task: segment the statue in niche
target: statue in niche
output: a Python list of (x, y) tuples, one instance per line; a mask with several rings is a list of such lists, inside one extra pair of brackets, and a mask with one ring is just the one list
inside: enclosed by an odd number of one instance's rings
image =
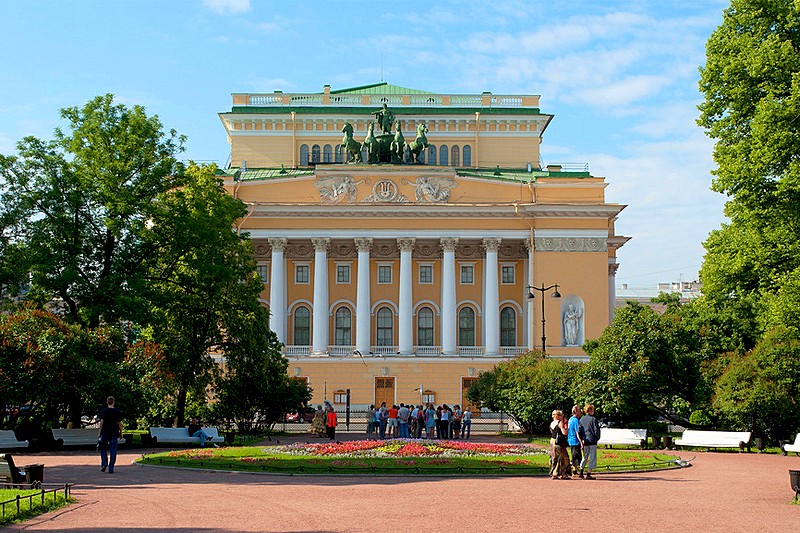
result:
[(395, 119), (395, 115), (388, 107), (386, 103), (384, 103), (381, 109), (373, 113), (380, 127), (383, 134), (391, 134), (391, 129)]
[(425, 133), (427, 133), (428, 129), (425, 123), (419, 123), (416, 128), (416, 139), (408, 144), (410, 155), (410, 162), (415, 163), (419, 163), (419, 156), (421, 152), (429, 146), (429, 144)]
[(570, 346), (574, 346), (578, 345), (581, 321), (583, 310), (574, 304), (569, 304), (564, 314), (563, 320), (565, 341), (566, 345)]

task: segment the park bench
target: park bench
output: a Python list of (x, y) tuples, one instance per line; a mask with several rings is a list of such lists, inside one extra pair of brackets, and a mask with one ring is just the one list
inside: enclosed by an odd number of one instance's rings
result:
[[(99, 435), (98, 429), (71, 429), (55, 428), (51, 430), (55, 442), (60, 446), (97, 446)], [(117, 444), (125, 444), (125, 439), (120, 437)]]
[(0, 430), (0, 450), (4, 450), (14, 448), (23, 448), (29, 446), (29, 441), (25, 440), (22, 441), (18, 440), (13, 430)]
[[(149, 432), (151, 440), (154, 444), (201, 444), (200, 437), (194, 437), (189, 434), (188, 428), (156, 427), (150, 427)], [(216, 427), (203, 427), (202, 431), (206, 433), (211, 438), (209, 442), (215, 443), (224, 443), (224, 437), (220, 436)]]
[(797, 455), (800, 455), (800, 433), (798, 433), (793, 444), (791, 444), (788, 442), (782, 445), (781, 448), (785, 456), (789, 452), (793, 452)]
[[(11, 454), (0, 454), (0, 478), (6, 482), (17, 488), (36, 488), (41, 486), (44, 465), (40, 464), (20, 467), (17, 466)], [(38, 479), (32, 479), (34, 477)]]
[(647, 429), (604, 428), (601, 428), (601, 435), (597, 445), (606, 445), (608, 448), (615, 444), (620, 445), (629, 445), (645, 447), (647, 439)]
[(712, 448), (737, 448), (742, 452), (747, 445), (749, 450), (749, 443), (751, 436), (751, 432), (736, 432), (716, 431), (694, 430), (685, 430), (680, 438), (675, 439), (674, 443), (678, 446), (704, 447), (710, 450)]

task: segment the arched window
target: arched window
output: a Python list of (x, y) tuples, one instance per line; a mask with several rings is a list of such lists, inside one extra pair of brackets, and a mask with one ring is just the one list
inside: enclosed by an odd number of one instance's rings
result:
[(447, 166), (448, 164), (448, 148), (446, 145), (442, 145), (439, 150), (439, 164), (442, 166)]
[(516, 314), (513, 308), (510, 307), (506, 307), (501, 310), (500, 317), (500, 338), (501, 346), (516, 346)]
[(312, 162), (317, 163), (321, 162), (321, 150), (319, 145), (313, 145), (311, 154), (311, 158)]
[(300, 163), (299, 161), (300, 166), (308, 166), (309, 160), (309, 149), (307, 145), (304, 144), (300, 146)]
[(340, 307), (335, 314), (335, 332), (334, 343), (338, 346), (348, 346), (352, 344), (351, 311), (346, 307)]
[(294, 345), (301, 346), (306, 346), (310, 345), (310, 312), (308, 308), (300, 305), (294, 312)]
[(437, 150), (435, 146), (434, 145), (430, 145), (427, 151), (428, 152), (427, 159), (427, 164), (432, 165), (436, 165), (437, 159), (436, 154), (437, 156)]
[(421, 307), (417, 314), (417, 324), (418, 328), (417, 335), (417, 344), (420, 346), (434, 346), (434, 312), (428, 307)]
[(451, 162), (452, 166), (456, 167), (460, 166), (460, 150), (458, 146), (454, 145), (451, 149)]
[(332, 163), (333, 161), (333, 153), (331, 145), (327, 144), (323, 146), (323, 162), (326, 163)]
[(345, 152), (344, 148), (340, 145), (336, 145), (335, 150), (335, 162), (338, 163), (344, 163)]
[(459, 340), (459, 346), (475, 346), (475, 313), (473, 309), (469, 307), (464, 307), (459, 311), (458, 318)]
[(392, 346), (394, 338), (393, 335), (393, 314), (390, 308), (386, 307), (381, 307), (377, 313), (377, 329), (376, 342), (377, 346)]
[(463, 150), (463, 166), (465, 167), (472, 166), (471, 157), (471, 146), (469, 145), (464, 145)]

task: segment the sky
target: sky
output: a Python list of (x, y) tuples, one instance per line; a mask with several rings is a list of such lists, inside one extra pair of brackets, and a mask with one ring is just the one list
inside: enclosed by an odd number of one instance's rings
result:
[(617, 234), (633, 237), (618, 253), (617, 287), (654, 288), (657, 283), (696, 280), (703, 256), (702, 241), (724, 222), (724, 196), (711, 191), (713, 142), (696, 123), (701, 96), (697, 83), (708, 37), (721, 22), (726, 0), (545, 0), (510, 1), (437, 0), (432, 2), (203, 0), (30, 1), (0, 0), (0, 154), (13, 155), (17, 141), (28, 135), (51, 139), (62, 108), (82, 105), (95, 96), (111, 92), (124, 105), (142, 105), (165, 126), (189, 137), (182, 158), (228, 166), (230, 151), (218, 113), (231, 110), (231, 92), (320, 92), (326, 83), (334, 90), (386, 81), (399, 86), (445, 94), (541, 94), (540, 110), (555, 116), (542, 137), (541, 164), (586, 163), (592, 175), (607, 178), (606, 201), (627, 205), (617, 220)]

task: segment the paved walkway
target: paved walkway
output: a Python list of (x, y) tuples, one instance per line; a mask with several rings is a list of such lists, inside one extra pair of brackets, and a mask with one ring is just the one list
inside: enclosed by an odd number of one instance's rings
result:
[[(31, 454), (23, 459), (45, 463), (47, 483), (77, 482), (73, 494), (80, 500), (67, 508), (6, 528), (10, 531), (49, 531), (94, 533), (195, 532), (322, 532), (421, 531), (433, 533), (552, 531), (560, 519), (559, 529), (569, 531), (569, 520), (586, 525), (579, 530), (599, 532), (702, 531), (714, 532), (748, 531), (781, 532), (796, 531), (800, 520), (800, 506), (792, 506), (788, 469), (800, 469), (800, 458), (750, 453), (680, 453), (684, 458), (696, 456), (693, 468), (649, 473), (598, 475), (597, 481), (553, 481), (546, 477), (524, 478), (481, 477), (464, 478), (282, 476), (143, 467), (131, 464), (141, 451), (121, 451), (115, 474), (100, 473), (95, 453), (78, 451)], [(474, 440), (498, 442), (504, 439), (480, 437)], [(306, 438), (293, 437), (282, 442)]]

